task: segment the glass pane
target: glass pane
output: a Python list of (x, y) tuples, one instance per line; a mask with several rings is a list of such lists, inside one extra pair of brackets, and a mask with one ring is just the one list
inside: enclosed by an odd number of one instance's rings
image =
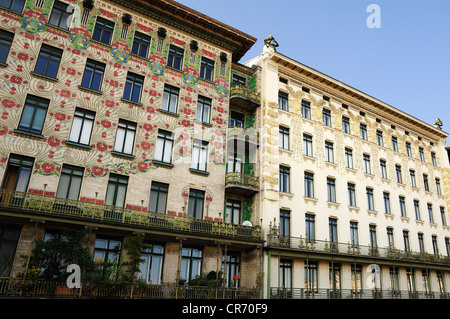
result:
[(91, 79), (93, 74), (93, 70), (90, 68), (86, 67), (84, 72), (83, 77), (81, 84), (82, 88), (83, 87), (89, 88), (90, 86)]
[(123, 98), (129, 100), (130, 100), (132, 86), (132, 82), (130, 81), (126, 81), (124, 91)]
[(155, 159), (159, 161), (163, 161), (163, 154), (164, 140), (161, 138), (157, 138), (156, 149), (155, 155)]
[(70, 141), (79, 142), (78, 138), (79, 139), (82, 122), (82, 119), (78, 117), (74, 117), (70, 134), (69, 139)]
[(21, 120), (19, 125), (19, 129), (28, 130), (30, 129), (32, 117), (33, 117), (34, 107), (27, 105), (25, 105), (24, 110), (23, 109)]
[(117, 131), (116, 139), (115, 143), (114, 150), (118, 152), (122, 152), (124, 144), (125, 134), (125, 130), (120, 128)]
[(164, 110), (168, 111), (169, 109), (169, 104), (168, 106), (169, 100), (169, 96), (170, 96), (168, 92), (164, 92), (163, 94), (162, 107), (160, 107)]
[(35, 112), (35, 115), (31, 129), (32, 132), (39, 133), (41, 132), (45, 118), (46, 113), (46, 109), (38, 108), (37, 108)]
[(135, 83), (131, 100), (135, 102), (139, 102), (142, 88), (142, 84), (138, 83)]
[(152, 256), (151, 270), (150, 272), (149, 283), (154, 284), (160, 284), (162, 265), (162, 256)]
[(49, 65), (48, 64), (46, 75), (50, 77), (55, 78), (56, 77), (59, 66), (59, 63), (60, 59), (55, 57), (51, 57), (53, 58), (50, 58)]
[(82, 178), (78, 176), (72, 176), (71, 184), (70, 186), (70, 190), (67, 197), (68, 199), (77, 200), (78, 200), (80, 190), (81, 186)]
[(45, 68), (49, 57), (48, 55), (44, 53), (40, 53), (35, 67), (35, 72), (39, 74), (44, 74)]
[(140, 258), (142, 259), (142, 261), (139, 265), (138, 279), (144, 280), (146, 281), (148, 277), (148, 269), (149, 265), (148, 265), (150, 257), (150, 256), (142, 254)]
[(91, 132), (92, 131), (93, 121), (89, 120), (85, 120), (84, 122), (83, 129), (81, 133), (80, 139), (79, 143), (85, 144), (89, 144)]
[(106, 249), (107, 247), (108, 241), (105, 239), (103, 239), (97, 238), (95, 243), (95, 247), (97, 248), (101, 248)]
[(156, 211), (160, 213), (165, 213), (166, 209), (167, 197), (167, 193), (159, 193), (158, 206)]
[(133, 131), (129, 131), (129, 129), (126, 133), (126, 139), (124, 144), (124, 148), (123, 152), (127, 154), (131, 154), (133, 153), (134, 137), (135, 132)]
[(108, 185), (105, 202), (107, 206), (108, 205), (114, 205), (114, 195), (116, 187), (116, 185), (114, 184), (108, 184)]
[(70, 179), (70, 176), (66, 174), (62, 174), (60, 178), (60, 179), (56, 196), (58, 197), (65, 198), (66, 198), (68, 192)]
[(164, 152), (164, 156), (163, 161), (167, 163), (170, 163), (171, 161), (172, 146), (173, 142), (168, 140), (166, 140), (166, 143)]
[(27, 191), (27, 188), (31, 172), (31, 168), (25, 167), (21, 167), (17, 181), (15, 189), (16, 191), (25, 192)]
[(178, 96), (176, 95), (171, 95), (170, 102), (169, 111), (175, 113), (176, 111), (178, 100)]
[(91, 89), (99, 91), (100, 90), (103, 74), (103, 72), (96, 70), (94, 73), (91, 85)]
[(123, 207), (125, 203), (126, 189), (127, 187), (124, 185), (120, 185), (119, 184), (118, 189), (116, 196), (116, 200), (115, 205), (121, 207)]

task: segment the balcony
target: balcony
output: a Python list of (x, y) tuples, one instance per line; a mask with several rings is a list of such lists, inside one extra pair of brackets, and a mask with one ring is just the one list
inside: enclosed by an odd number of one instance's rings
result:
[(241, 127), (229, 127), (227, 131), (227, 142), (229, 146), (235, 148), (236, 146), (247, 153), (254, 153), (259, 145), (259, 132), (252, 128), (245, 129)]
[(261, 97), (260, 93), (245, 86), (241, 85), (231, 85), (230, 92), (230, 103), (234, 106), (240, 107), (246, 110), (251, 112), (255, 111), (255, 109), (261, 105)]
[(178, 233), (193, 235), (204, 235), (213, 237), (232, 238), (249, 241), (262, 242), (260, 226), (247, 226), (225, 223), (218, 219), (200, 219), (172, 214), (166, 214), (147, 211), (142, 207), (125, 208), (121, 207), (106, 205), (97, 201), (89, 201), (72, 200), (41, 194), (0, 189), (0, 214), (6, 216), (23, 217), (28, 218), (36, 216), (43, 219), (48, 218), (56, 218), (77, 220), (81, 223), (90, 222), (112, 226), (128, 226), (145, 230), (165, 231), (169, 234)]
[(259, 192), (259, 177), (251, 175), (238, 172), (228, 172), (225, 177), (225, 190), (230, 193), (247, 196), (252, 196), (258, 192)]

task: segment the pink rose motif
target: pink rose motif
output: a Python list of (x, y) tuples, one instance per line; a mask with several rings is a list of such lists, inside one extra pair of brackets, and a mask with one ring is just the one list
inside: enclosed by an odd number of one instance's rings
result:
[(106, 151), (108, 147), (105, 143), (101, 142), (98, 142), (96, 146), (98, 150), (102, 152)]
[(111, 122), (110, 122), (107, 120), (103, 120), (102, 119), (101, 124), (104, 128), (110, 128), (111, 126)]
[(141, 143), (141, 147), (143, 150), (147, 150), (150, 149), (150, 145), (151, 147), (150, 143), (149, 143), (145, 141), (144, 141), (142, 142)]
[(98, 176), (102, 175), (104, 172), (104, 171), (103, 167), (95, 166), (91, 168), (93, 169), (91, 170), (93, 175)]
[(10, 79), (11, 82), (17, 84), (21, 84), (22, 82), (22, 78), (17, 76), (13, 75)]
[(42, 165), (42, 169), (45, 174), (49, 174), (53, 172), (55, 169), (55, 165), (50, 163), (45, 163)]
[(56, 114), (54, 115), (56, 119), (62, 121), (66, 119), (66, 115), (64, 113), (56, 112), (58, 113), (54, 113)]
[(15, 105), (14, 101), (5, 99), (2, 101), (2, 105), (7, 108), (11, 108), (15, 106)]
[(53, 137), (49, 137), (48, 140), (48, 144), (53, 147), (56, 147), (60, 145), (60, 140), (57, 138)]

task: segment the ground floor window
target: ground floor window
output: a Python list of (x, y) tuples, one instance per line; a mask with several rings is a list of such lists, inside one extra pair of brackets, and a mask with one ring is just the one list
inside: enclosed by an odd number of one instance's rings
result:
[(162, 270), (163, 264), (164, 250), (164, 246), (160, 244), (154, 244), (150, 243), (141, 253), (141, 259), (143, 260), (140, 264), (140, 270), (139, 268), (138, 278), (150, 284), (161, 284)]

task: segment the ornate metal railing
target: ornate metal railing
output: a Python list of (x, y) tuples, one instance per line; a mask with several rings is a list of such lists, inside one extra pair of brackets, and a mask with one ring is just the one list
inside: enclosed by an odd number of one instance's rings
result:
[(0, 189), (0, 208), (3, 208), (20, 212), (32, 213), (38, 215), (48, 215), (85, 220), (132, 225), (146, 228), (159, 229), (209, 235), (248, 239), (261, 239), (261, 226), (246, 226), (235, 224), (226, 223), (219, 220), (205, 219), (200, 219), (172, 214), (157, 213), (144, 210), (144, 208), (127, 208), (107, 205), (96, 202), (89, 202), (77, 200), (72, 200), (39, 194), (29, 193)]
[(401, 290), (366, 289), (357, 290), (349, 289), (322, 289), (310, 290), (302, 288), (285, 288), (271, 287), (270, 292), (270, 298), (273, 299), (450, 299), (450, 294), (446, 293), (419, 291), (412, 292)]
[(228, 185), (232, 184), (235, 185), (240, 185), (248, 187), (253, 188), (256, 190), (260, 189), (259, 188), (259, 180), (257, 176), (236, 172), (230, 172), (226, 174), (225, 180), (225, 184)]
[(242, 85), (231, 85), (230, 90), (230, 97), (232, 98), (237, 96), (245, 99), (250, 101), (256, 105), (260, 105), (261, 97), (260, 93), (255, 90), (254, 90)]
[(252, 299), (259, 298), (261, 289), (252, 288), (235, 288), (213, 287), (185, 286), (178, 286), (174, 284), (150, 285), (152, 284), (104, 283), (81, 282), (80, 288), (69, 288), (66, 282), (37, 279), (9, 278), (0, 278), (0, 297), (15, 297), (34, 298), (38, 297), (49, 298), (103, 298), (126, 299)]
[(445, 264), (450, 265), (450, 257), (439, 254), (433, 254), (408, 251), (387, 247), (367, 246), (356, 244), (336, 242), (332, 242), (325, 240), (310, 240), (300, 237), (284, 236), (280, 236), (278, 227), (272, 227), (271, 224), (269, 233), (267, 236), (267, 245), (271, 247), (280, 247), (293, 249), (301, 251), (309, 251), (324, 252), (343, 255), (347, 255), (367, 257), (373, 257), (407, 261)]

